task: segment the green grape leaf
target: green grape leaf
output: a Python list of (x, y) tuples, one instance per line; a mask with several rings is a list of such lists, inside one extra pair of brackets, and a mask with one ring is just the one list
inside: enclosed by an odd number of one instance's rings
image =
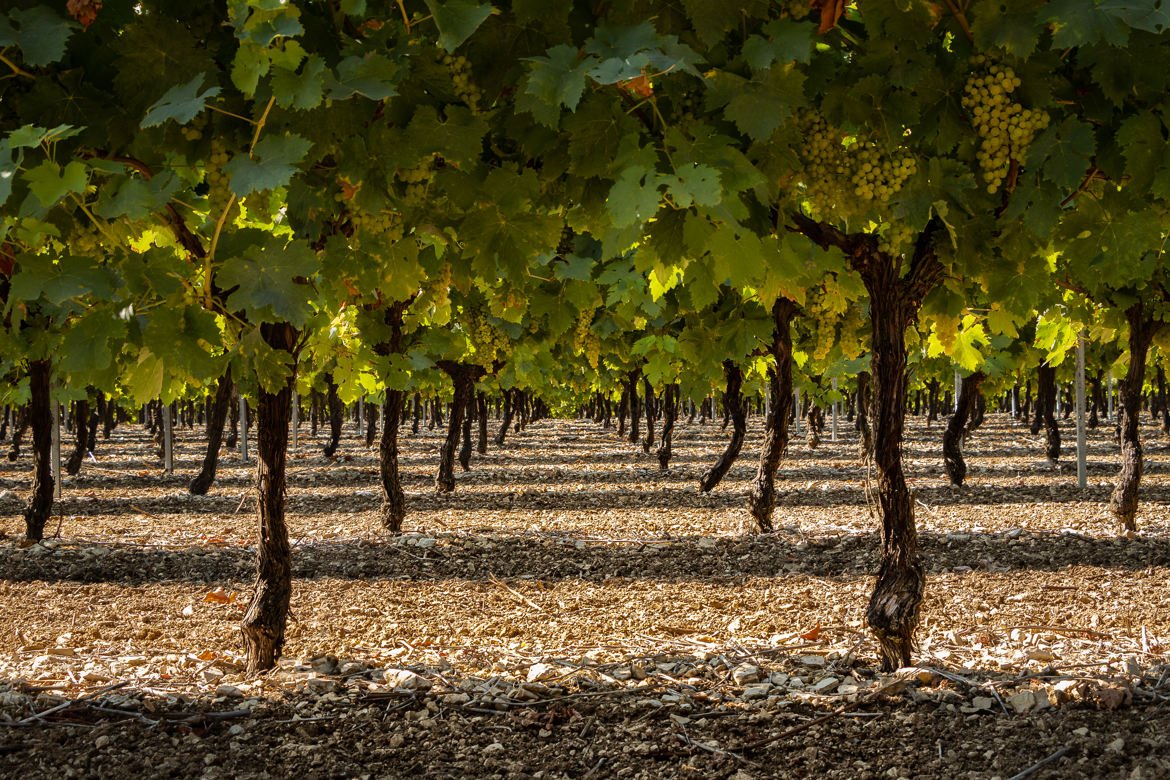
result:
[(816, 27), (808, 22), (785, 19), (778, 19), (768, 23), (763, 29), (764, 35), (752, 35), (745, 42), (743, 48), (744, 59), (754, 71), (763, 71), (776, 62), (785, 63), (794, 62), (809, 63), (814, 45)]
[(59, 60), (65, 53), (66, 44), (72, 33), (75, 25), (59, 16), (46, 4), (38, 4), (28, 9), (17, 9), (10, 12), (10, 17), (19, 27), (15, 42), (19, 44), (26, 64), (36, 67), (46, 66)]
[(242, 154), (234, 156), (222, 169), (230, 176), (231, 191), (238, 197), (243, 197), (257, 191), (272, 189), (286, 185), (297, 171), (296, 164), (302, 160), (312, 146), (312, 142), (296, 134), (288, 133), (282, 135), (268, 134), (255, 145), (252, 158)]
[(125, 177), (111, 187), (104, 188), (94, 211), (100, 216), (108, 220), (123, 216), (133, 220), (145, 219), (150, 213), (159, 209), (182, 187), (182, 182), (169, 171), (154, 177), (149, 181), (136, 177)]
[(660, 176), (660, 180), (666, 184), (668, 193), (676, 206), (684, 209), (694, 205), (709, 207), (718, 205), (722, 198), (719, 172), (707, 165), (694, 164), (678, 167), (674, 176), (666, 175)]
[(725, 282), (733, 287), (740, 288), (752, 285), (760, 281), (767, 266), (765, 258), (764, 247), (759, 237), (753, 233), (736, 231), (733, 227), (726, 226), (717, 230), (708, 243), (713, 278), (721, 282)]
[(1161, 0), (1101, 0), (1097, 7), (1101, 11), (1116, 17), (1131, 27), (1159, 35), (1170, 28), (1170, 8)]
[(373, 100), (385, 100), (398, 94), (397, 86), (405, 71), (400, 65), (381, 54), (371, 52), (361, 57), (351, 56), (344, 59), (338, 64), (336, 78), (330, 74), (326, 74), (328, 97), (332, 99), (347, 99), (356, 93)]
[(113, 361), (111, 343), (120, 344), (126, 336), (127, 322), (107, 309), (98, 309), (84, 314), (78, 319), (70, 323), (63, 336), (59, 369), (66, 374), (79, 374), (100, 372), (110, 367)]
[(641, 223), (653, 216), (658, 209), (660, 201), (657, 184), (653, 179), (647, 181), (649, 171), (641, 167), (630, 167), (621, 172), (610, 191), (607, 200), (607, 208), (614, 226), (620, 228)]
[(581, 58), (576, 48), (561, 44), (549, 49), (546, 57), (535, 57), (527, 60), (533, 64), (525, 81), (525, 92), (534, 96), (544, 103), (557, 108), (564, 106), (571, 111), (575, 110), (582, 96), (591, 62)]
[(1063, 123), (1048, 128), (1034, 142), (1028, 152), (1028, 167), (1041, 163), (1046, 178), (1067, 189), (1077, 188), (1088, 169), (1096, 144), (1092, 126), (1070, 115)]
[(44, 208), (50, 208), (59, 202), (69, 193), (83, 193), (88, 180), (84, 164), (77, 161), (70, 162), (63, 169), (54, 162), (46, 160), (36, 167), (26, 172), (23, 177), (28, 183), (30, 191), (38, 198)]
[(159, 398), (162, 394), (165, 372), (165, 367), (163, 361), (147, 348), (142, 348), (138, 352), (136, 361), (121, 376), (126, 389), (134, 400), (140, 403), (144, 403)]
[(441, 3), (437, 0), (424, 0), (431, 13), (440, 32), (438, 40), (439, 45), (448, 52), (452, 52), (471, 36), (476, 30), (495, 10), (491, 4), (479, 4), (465, 0), (451, 0)]
[(217, 282), (226, 289), (237, 288), (228, 298), (228, 308), (232, 310), (244, 310), (252, 322), (288, 322), (298, 327), (306, 321), (312, 310), (308, 297), (308, 288), (294, 280), (312, 276), (320, 263), (314, 251), (303, 241), (293, 241), (286, 244), (275, 236), (268, 240), (251, 232), (257, 240), (242, 251), (232, 253), (217, 273)]
[(275, 350), (266, 343), (258, 327), (250, 330), (239, 341), (239, 351), (250, 369), (255, 372), (259, 384), (270, 392), (277, 392), (284, 386), (293, 370), (291, 363), (292, 356), (282, 350)]
[(199, 74), (185, 84), (172, 87), (148, 109), (140, 124), (143, 129), (160, 125), (169, 120), (173, 120), (180, 124), (186, 124), (203, 110), (208, 99), (218, 94), (221, 90), (217, 85), (199, 92), (205, 78), (204, 74)]
[(307, 110), (319, 106), (323, 96), (325, 63), (322, 58), (314, 54), (309, 57), (299, 71), (277, 67), (273, 69), (271, 81), (274, 99), (278, 106), (299, 110)]
[(993, 303), (987, 315), (987, 322), (992, 333), (1005, 335), (1014, 339), (1018, 338), (1019, 334), (1014, 319), (1009, 312), (1002, 308), (997, 303)]
[(270, 59), (266, 51), (254, 42), (246, 41), (241, 41), (232, 62), (231, 71), (231, 79), (233, 84), (245, 95), (250, 97), (254, 94), (260, 79), (269, 72), (271, 65)]
[(1036, 21), (1037, 9), (1041, 6), (1034, 0), (1018, 0), (1012, 3), (980, 3), (971, 7), (968, 12), (971, 18), (970, 27), (976, 45), (983, 51), (999, 47), (1018, 57), (1025, 58), (1034, 52), (1041, 33), (1046, 25)]
[(1051, 25), (1053, 32), (1052, 45), (1060, 49), (1098, 42), (1103, 42), (1116, 46), (1124, 46), (1129, 40), (1129, 27), (1113, 13), (1096, 5), (1082, 0), (1052, 0), (1038, 13), (1037, 20)]
[(115, 288), (111, 272), (91, 258), (70, 256), (61, 257), (55, 262), (49, 257), (24, 254), (18, 258), (20, 269), (11, 279), (10, 303), (19, 300), (34, 301), (43, 295), (52, 304), (59, 305), (72, 298), (79, 297), (89, 293), (100, 299), (112, 296)]
[(790, 65), (777, 65), (770, 68), (758, 78), (742, 83), (728, 102), (724, 111), (726, 117), (737, 125), (740, 131), (757, 141), (764, 141), (798, 108), (804, 105), (804, 74)]

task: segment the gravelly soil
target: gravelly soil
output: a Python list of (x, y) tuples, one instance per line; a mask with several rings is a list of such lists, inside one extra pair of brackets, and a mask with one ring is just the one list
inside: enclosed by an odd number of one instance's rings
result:
[(0, 773), (23, 777), (808, 777), (1009, 777), (1063, 750), (1029, 777), (1170, 777), (1170, 456), (1158, 431), (1150, 425), (1139, 537), (1119, 540), (1105, 509), (1119, 452), (1104, 428), (1090, 433), (1088, 488), (1077, 489), (1073, 464), (1047, 465), (1040, 441), (993, 414), (968, 443), (969, 485), (952, 489), (942, 472), (937, 428), (912, 419), (906, 455), (929, 579), (917, 668), (883, 677), (862, 621), (878, 548), (866, 474), (848, 425), (814, 451), (795, 441), (781, 467), (775, 535), (751, 535), (745, 505), (761, 436), (756, 418), (739, 462), (716, 492), (703, 496), (694, 486), (725, 440), (717, 425), (680, 425), (671, 471), (660, 473), (652, 455), (587, 421), (542, 421), (474, 462), (451, 495), (431, 491), (440, 433), (405, 435), (402, 465), (411, 513), (404, 537), (388, 538), (378, 529), (376, 460), (357, 438), (346, 438), (335, 461), (304, 435), (290, 465), (288, 508), (297, 571), (286, 657), (275, 672), (252, 680), (241, 674), (237, 625), (250, 590), (254, 556), (253, 469), (227, 452), (211, 495), (191, 498), (184, 489), (201, 457), (200, 430), (180, 432), (174, 475), (162, 475), (153, 445), (138, 426), (124, 425), (66, 485), (47, 543), (23, 548), (20, 512), (28, 484), (29, 460), (0, 466)]

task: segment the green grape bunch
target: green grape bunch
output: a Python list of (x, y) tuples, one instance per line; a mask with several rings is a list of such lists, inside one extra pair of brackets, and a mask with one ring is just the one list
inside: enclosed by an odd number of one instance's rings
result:
[(450, 292), (453, 276), (453, 269), (451, 263), (443, 263), (440, 268), (438, 274), (430, 280), (430, 285), (436, 309), (437, 308), (444, 308), (450, 305)]
[(432, 156), (425, 159), (413, 167), (406, 169), (399, 169), (395, 174), (397, 179), (404, 185), (403, 192), (403, 202), (411, 206), (419, 206), (425, 203), (429, 185), (434, 176), (436, 157)]
[(884, 223), (878, 231), (878, 250), (886, 254), (893, 256), (904, 254), (909, 248), (915, 236), (915, 231), (907, 224), (899, 222), (897, 223)]
[(994, 194), (1004, 183), (1010, 172), (1012, 160), (1020, 161), (1038, 133), (1048, 126), (1051, 117), (1043, 110), (1026, 108), (1012, 98), (1012, 93), (1023, 83), (1012, 68), (994, 64), (983, 54), (970, 59), (974, 70), (966, 82), (961, 102), (977, 132), (980, 142), (977, 159), (989, 194)]
[[(218, 139), (212, 139), (210, 153), (205, 163), (206, 168), (205, 179), (208, 189), (207, 196), (209, 213), (213, 219), (217, 219), (232, 201), (232, 193), (230, 187), (230, 177), (223, 171), (223, 167), (229, 162), (232, 156), (222, 141)], [(238, 204), (233, 203), (233, 211), (238, 210)]]
[(845, 133), (831, 126), (817, 111), (803, 110), (796, 117), (804, 142), (802, 149), (805, 171), (805, 186), (810, 200), (823, 210), (839, 212), (843, 216), (866, 212), (875, 204), (887, 203), (917, 170), (917, 161), (904, 149), (885, 150), (873, 141), (863, 138), (854, 138), (847, 146), (843, 141)]
[(351, 244), (356, 248), (360, 247), (362, 237), (369, 237), (381, 244), (387, 245), (396, 243), (405, 236), (405, 224), (400, 213), (385, 209), (375, 213), (356, 208), (350, 212), (350, 222), (355, 232), (351, 239)]
[(98, 255), (101, 249), (101, 234), (98, 228), (91, 223), (78, 223), (67, 239), (67, 245), (70, 253), (75, 255), (92, 257)]
[(445, 54), (442, 59), (443, 64), (447, 67), (450, 73), (454, 90), (459, 99), (475, 114), (483, 113), (483, 91), (472, 81), (472, 66), (465, 56)]
[(575, 325), (573, 337), (573, 347), (575, 355), (584, 355), (592, 368), (597, 369), (600, 355), (600, 339), (592, 329), (595, 308), (590, 308), (581, 311)]

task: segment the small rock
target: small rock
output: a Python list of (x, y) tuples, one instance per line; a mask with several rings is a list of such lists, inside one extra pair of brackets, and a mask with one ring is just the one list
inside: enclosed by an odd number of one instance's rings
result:
[(430, 537), (423, 537), (416, 540), (415, 546), (425, 549), (433, 547), (437, 544), (437, 539)]
[(1114, 752), (1121, 753), (1125, 747), (1125, 740), (1121, 738), (1117, 738), (1107, 745), (1107, 750)]
[(744, 663), (735, 667), (732, 671), (731, 675), (734, 682), (738, 685), (744, 685), (756, 683), (763, 679), (763, 673), (759, 668), (750, 664)]
[(947, 541), (958, 542), (967, 542), (972, 538), (970, 534), (960, 533), (948, 533), (945, 537)]
[(194, 615), (194, 606), (189, 605), (182, 608), (181, 614), (185, 617), (190, 617)]
[(841, 682), (838, 678), (830, 676), (822, 679), (809, 688), (809, 690), (815, 693), (821, 693), (837, 685)]
[(108, 746), (111, 740), (108, 735), (101, 735), (96, 738), (94, 743), (96, 748), (100, 749), (104, 748)]
[(336, 657), (332, 656), (321, 656), (312, 658), (309, 664), (312, 669), (319, 674), (326, 675), (332, 675), (338, 673), (338, 661)]
[(994, 699), (987, 697), (981, 697), (977, 696), (972, 699), (971, 706), (979, 710), (987, 710), (991, 709), (994, 703)]
[(225, 673), (222, 669), (213, 666), (206, 669), (202, 670), (202, 675), (205, 682), (214, 684), (219, 682), (224, 677)]
[(414, 691), (428, 690), (432, 685), (431, 681), (409, 670), (401, 669), (386, 669), (384, 675), (385, 683), (393, 688)]
[(797, 660), (803, 665), (811, 667), (824, 667), (826, 664), (826, 660), (824, 656), (814, 655), (806, 655), (801, 657)]
[(307, 691), (317, 694), (326, 694), (335, 693), (340, 690), (340, 686), (336, 680), (325, 678), (311, 678), (306, 680), (305, 687)]
[(1025, 656), (1030, 660), (1041, 662), (1050, 662), (1056, 658), (1055, 654), (1050, 650), (1045, 648), (1031, 648), (1025, 651)]
[(229, 736), (239, 736), (245, 732), (245, 729), (242, 725), (236, 724), (229, 729)]
[(1074, 735), (1083, 737), (1088, 736), (1090, 732), (1087, 727), (1080, 727), (1071, 731)]
[(771, 686), (767, 684), (758, 684), (754, 685), (749, 685), (745, 687), (742, 697), (745, 700), (757, 700), (766, 698), (771, 690)]
[(393, 734), (388, 741), (388, 746), (391, 748), (398, 748), (403, 746), (405, 742), (405, 737), (402, 733)]
[(936, 673), (930, 670), (919, 667), (901, 667), (896, 673), (898, 677), (909, 680), (915, 680), (921, 684), (926, 685), (932, 684), (938, 677)]
[(458, 706), (470, 702), (471, 698), (467, 693), (453, 693), (442, 696), (442, 703), (449, 706)]
[(698, 545), (701, 549), (708, 550), (714, 549), (718, 546), (718, 542), (714, 538), (708, 537), (701, 537), (698, 541)]
[(1030, 690), (1025, 690), (1015, 694), (1008, 699), (1008, 702), (1014, 711), (1018, 713), (1024, 713), (1033, 709), (1036, 704), (1036, 695)]
[(528, 682), (535, 682), (552, 678), (557, 676), (557, 671), (551, 664), (541, 662), (533, 664), (530, 668), (527, 677)]
[(232, 685), (224, 684), (218, 686), (215, 692), (216, 696), (236, 698), (241, 698), (244, 696), (244, 692), (239, 688)]
[(506, 749), (500, 742), (493, 742), (482, 749), (482, 753), (487, 754), (492, 754), (502, 752)]

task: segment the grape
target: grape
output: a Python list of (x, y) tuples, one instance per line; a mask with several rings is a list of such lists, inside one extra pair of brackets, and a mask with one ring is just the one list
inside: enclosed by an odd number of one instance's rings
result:
[(425, 203), (429, 185), (434, 177), (436, 158), (432, 155), (410, 169), (401, 169), (396, 172), (396, 178), (404, 184), (402, 197), (405, 205), (418, 206)]
[(574, 330), (573, 343), (574, 353), (578, 355), (584, 354), (592, 367), (597, 368), (600, 352), (600, 340), (592, 329), (592, 325), (595, 308), (590, 308), (580, 312)]
[(444, 54), (442, 60), (449, 70), (456, 95), (476, 114), (482, 113), (483, 93), (471, 78), (471, 63), (461, 55)]
[(879, 232), (879, 239), (878, 246), (879, 250), (889, 255), (895, 256), (905, 253), (914, 237), (914, 232), (912, 228), (902, 223), (886, 224)]
[(353, 209), (350, 214), (350, 222), (356, 232), (351, 238), (352, 245), (356, 248), (360, 247), (363, 236), (372, 238), (385, 245), (394, 244), (405, 236), (405, 226), (401, 214), (393, 211), (385, 210), (374, 213), (360, 209)]
[(907, 150), (901, 149), (887, 151), (869, 139), (857, 138), (848, 146), (842, 143), (843, 132), (830, 126), (816, 111), (805, 110), (798, 113), (797, 122), (804, 140), (805, 186), (810, 200), (823, 211), (834, 212), (846, 217), (868, 211), (874, 202), (885, 203), (902, 188), (907, 179), (917, 171), (917, 163)]
[(980, 55), (970, 59), (974, 71), (965, 84), (962, 106), (966, 109), (980, 139), (980, 147), (976, 156), (989, 194), (994, 194), (1007, 178), (1012, 160), (1020, 161), (1037, 134), (1048, 126), (1050, 119), (1046, 111), (1025, 108), (1011, 98), (1011, 94), (1022, 82), (1012, 68), (992, 63), (986, 56)]
[[(230, 178), (222, 169), (230, 160), (232, 156), (220, 139), (214, 139), (211, 144), (211, 151), (205, 163), (205, 181), (208, 187), (207, 195), (209, 214), (212, 218), (218, 220), (231, 199)], [(232, 211), (228, 216), (229, 222), (238, 212), (238, 203), (233, 202)]]

